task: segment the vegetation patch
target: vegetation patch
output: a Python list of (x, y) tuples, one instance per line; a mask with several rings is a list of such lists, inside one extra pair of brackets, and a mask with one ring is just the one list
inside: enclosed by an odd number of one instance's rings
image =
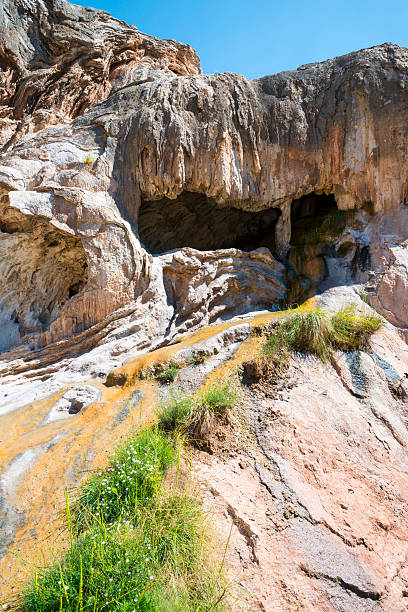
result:
[[(322, 361), (326, 361), (330, 358), (331, 352), (332, 329), (330, 323), (330, 319), (324, 310), (319, 309), (310, 311), (300, 309), (282, 321), (279, 327), (278, 332), (274, 341), (284, 349), (307, 353), (311, 353), (317, 355)], [(268, 338), (267, 345), (271, 342), (271, 338)]]
[(158, 380), (162, 383), (169, 384), (173, 383), (176, 379), (180, 371), (181, 367), (180, 365), (173, 363), (167, 363), (162, 370), (161, 368), (156, 375), (157, 380)]
[(174, 443), (159, 431), (153, 428), (142, 431), (137, 437), (128, 441), (125, 445), (118, 448), (111, 458), (108, 469), (95, 474), (82, 486), (80, 495), (74, 506), (74, 514), (76, 526), (80, 529), (85, 528), (91, 517), (102, 515), (105, 521), (111, 522), (138, 505), (145, 504), (158, 492), (163, 478), (167, 470), (174, 461), (177, 449)]
[(160, 406), (159, 415), (159, 421), (162, 428), (167, 431), (171, 430), (201, 436), (205, 430), (211, 429), (215, 421), (226, 421), (228, 411), (233, 407), (238, 398), (238, 392), (231, 382), (227, 383), (221, 383), (219, 382), (212, 385), (202, 392), (196, 395), (185, 395), (177, 393), (172, 394), (171, 398)]
[(187, 366), (192, 365), (197, 366), (202, 364), (210, 357), (205, 352), (199, 351), (193, 351), (191, 357), (181, 360), (168, 360), (170, 361), (156, 363), (144, 368), (139, 372), (138, 377), (142, 379), (150, 378), (154, 378), (163, 384), (170, 384), (175, 382), (181, 369)]
[(354, 220), (355, 211), (336, 210), (336, 209), (327, 214), (319, 225), (316, 225), (316, 220), (312, 219), (313, 227), (309, 229), (305, 228), (305, 230), (298, 244), (311, 245), (315, 245), (321, 243), (327, 236), (336, 236), (342, 233), (348, 225), (352, 224)]
[[(261, 355), (244, 363), (244, 372), (249, 382), (267, 381), (276, 383), (288, 366), (291, 351), (314, 354), (324, 362), (330, 361), (334, 350), (338, 349), (347, 352), (364, 349), (369, 345), (369, 336), (382, 326), (382, 319), (379, 315), (359, 312), (354, 305), (345, 307), (330, 315), (322, 309), (308, 310), (299, 308), (280, 321), (274, 323), (265, 330), (266, 338)], [(259, 335), (260, 329), (254, 332)]]
[(383, 322), (382, 318), (378, 315), (374, 314), (365, 314), (360, 312), (353, 306), (348, 306), (336, 312), (331, 318), (331, 324), (334, 330), (333, 343), (334, 347), (344, 351), (349, 351), (363, 349), (367, 346), (370, 335), (376, 331), (382, 326)]
[(352, 351), (363, 348), (367, 345), (369, 336), (382, 326), (382, 318), (378, 315), (359, 312), (355, 306), (348, 306), (331, 315), (322, 309), (308, 310), (298, 309), (280, 322), (277, 327), (276, 332), (271, 334), (267, 339), (264, 349), (264, 354), (277, 358), (284, 358), (289, 350), (317, 355), (323, 362), (330, 361), (333, 349), (339, 349), (345, 351)]
[(154, 378), (162, 384), (170, 384), (175, 382), (181, 369), (188, 364), (184, 361), (177, 361), (172, 359), (167, 361), (154, 363), (144, 367), (138, 371), (137, 378), (142, 379), (149, 379)]
[(186, 429), (192, 412), (195, 401), (194, 395), (185, 395), (180, 392), (174, 392), (169, 399), (160, 405), (158, 413), (159, 423), (162, 429), (166, 431), (181, 431)]
[(71, 543), (69, 551), (52, 565), (39, 569), (21, 596), (16, 609), (32, 612), (76, 611), (159, 612), (178, 610), (183, 612), (221, 610), (224, 591), (220, 579), (221, 568), (210, 569), (205, 541), (205, 518), (201, 504), (185, 491), (167, 491), (163, 485), (163, 479), (169, 467), (179, 455), (181, 441), (177, 436), (170, 438), (156, 427), (142, 432), (117, 449), (107, 469), (92, 476), (84, 486), (71, 514), (68, 507), (67, 514)]

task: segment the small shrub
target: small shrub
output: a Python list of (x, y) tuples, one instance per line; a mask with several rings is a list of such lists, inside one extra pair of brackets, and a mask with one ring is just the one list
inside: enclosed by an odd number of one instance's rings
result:
[(95, 160), (95, 159), (88, 155), (83, 161), (83, 164), (91, 165)]
[(231, 383), (216, 383), (212, 385), (196, 398), (188, 423), (188, 431), (196, 436), (203, 438), (213, 427), (216, 421), (225, 420), (229, 410), (236, 402), (238, 395), (237, 391), (232, 387)]
[(263, 355), (271, 357), (275, 357), (281, 352), (284, 347), (282, 341), (281, 333), (273, 331), (267, 338), (267, 340), (263, 348)]
[(170, 363), (166, 365), (163, 369), (156, 374), (156, 378), (162, 383), (167, 384), (173, 383), (176, 379), (181, 369), (179, 365)]

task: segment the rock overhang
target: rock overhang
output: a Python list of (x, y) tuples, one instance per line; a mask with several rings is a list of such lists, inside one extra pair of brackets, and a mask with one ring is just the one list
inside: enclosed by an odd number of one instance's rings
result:
[[(408, 198), (404, 169), (407, 163), (405, 85), (408, 61), (408, 50), (388, 44), (252, 81), (235, 74), (201, 75), (191, 50), (171, 41), (158, 41), (98, 13), (94, 14), (118, 33), (109, 70), (112, 77), (107, 92), (79, 109), (75, 120), (59, 117), (56, 127), (35, 123), (36, 109), (29, 112), (3, 152), (0, 169), (5, 190), (10, 192), (10, 203), (29, 190), (31, 202), (41, 202), (40, 216), (46, 214), (50, 224), (77, 236), (86, 254), (88, 271), (87, 284), (66, 310), (67, 318), (46, 335), (46, 342), (58, 340), (98, 324), (117, 310), (139, 300), (169, 298), (169, 288), (173, 283), (171, 305), (174, 321), (179, 311), (186, 311), (173, 291), (176, 285), (183, 296), (185, 292), (173, 278), (184, 275), (179, 262), (184, 260), (186, 285), (201, 287), (207, 282), (211, 284), (223, 269), (232, 270), (231, 283), (214, 284), (218, 292), (217, 312), (224, 307), (231, 314), (245, 310), (245, 295), (254, 288), (252, 271), (244, 279), (243, 268), (258, 259), (245, 254), (225, 256), (225, 247), (240, 247), (243, 253), (267, 246), (271, 253), (269, 275), (278, 289), (266, 298), (263, 307), (276, 307), (283, 301), (285, 281), (277, 258), (284, 262), (291, 244), (292, 202), (308, 195), (333, 197), (339, 209), (358, 209), (371, 203), (373, 213), (393, 215)], [(202, 217), (195, 211), (197, 227), (185, 225), (186, 213), (175, 214), (184, 193), (195, 193), (213, 204), (214, 222), (227, 211), (237, 211), (238, 216), (230, 221), (231, 234), (237, 235), (241, 210), (262, 220), (259, 232), (271, 223), (270, 240), (235, 240), (223, 231), (218, 243), (215, 234), (207, 223), (210, 236), (207, 249)], [(180, 240), (165, 242), (157, 248), (147, 240), (139, 223), (148, 205), (156, 210)], [(118, 49), (130, 32), (139, 41), (127, 55)], [(203, 322), (212, 319), (208, 305), (193, 303)], [(65, 30), (52, 21), (50, 33), (63, 39)], [(213, 268), (213, 279), (196, 273), (197, 265), (205, 270)], [(232, 286), (242, 288), (232, 301), (225, 296)], [(173, 66), (176, 55), (185, 65), (184, 75)], [(151, 256), (174, 248), (181, 250), (179, 255)], [(65, 3), (58, 10), (65, 11), (69, 22), (72, 8)], [(202, 234), (202, 241), (191, 240), (192, 230)], [(81, 64), (84, 71), (94, 69), (92, 62)], [(132, 56), (138, 44), (147, 50)], [(187, 250), (197, 246), (204, 255)], [(103, 27), (98, 34), (101, 39), (106, 35)], [(58, 203), (49, 209), (52, 198)], [(26, 0), (18, 0), (24, 10)], [(169, 273), (173, 261), (176, 269)], [(41, 2), (36, 9), (41, 14)]]

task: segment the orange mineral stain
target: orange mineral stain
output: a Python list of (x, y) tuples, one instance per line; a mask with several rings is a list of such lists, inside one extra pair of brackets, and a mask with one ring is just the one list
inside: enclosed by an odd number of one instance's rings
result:
[[(14, 534), (11, 542), (0, 541), (0, 546), (8, 545), (7, 552), (0, 561), (0, 603), (9, 602), (20, 591), (25, 579), (32, 577), (34, 569), (50, 561), (67, 546), (67, 533), (65, 527), (65, 494), (68, 490), (69, 500), (74, 500), (77, 488), (90, 472), (104, 467), (116, 444), (138, 429), (154, 422), (157, 399), (157, 382), (150, 380), (139, 380), (138, 375), (141, 370), (154, 364), (167, 361), (180, 351), (233, 326), (248, 322), (253, 327), (265, 324), (282, 316), (282, 312), (271, 312), (246, 319), (210, 326), (185, 336), (179, 342), (136, 357), (114, 372), (125, 373), (127, 381), (125, 387), (106, 387), (99, 379), (87, 381), (101, 390), (102, 399), (77, 414), (52, 422), (46, 422), (46, 416), (63, 391), (0, 417), (0, 477), (6, 480), (6, 504), (0, 511), (13, 525)], [(222, 363), (209, 374), (203, 387), (227, 376), (234, 367), (259, 354), (263, 339), (251, 333), (230, 360)]]

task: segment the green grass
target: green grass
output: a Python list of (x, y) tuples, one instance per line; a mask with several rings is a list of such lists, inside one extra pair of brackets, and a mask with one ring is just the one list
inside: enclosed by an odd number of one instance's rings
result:
[(179, 610), (183, 612), (221, 610), (223, 592), (220, 575), (221, 567), (210, 568), (206, 543), (205, 518), (201, 504), (183, 491), (167, 491), (162, 484), (167, 470), (177, 456), (177, 438), (170, 439), (156, 427), (145, 431), (118, 448), (106, 470), (91, 477), (84, 487), (71, 515), (67, 513), (72, 546), (62, 557), (49, 566), (38, 569), (35, 576), (22, 594), (16, 609), (31, 612), (68, 611), (163, 612)]
[(263, 355), (270, 357), (277, 357), (286, 348), (283, 342), (280, 334), (274, 331), (268, 336), (263, 348)]
[(175, 381), (178, 375), (181, 368), (179, 365), (170, 363), (165, 365), (164, 369), (160, 371), (156, 374), (156, 378), (162, 383), (169, 384)]
[(159, 423), (162, 429), (167, 431), (180, 430), (186, 427), (191, 415), (195, 401), (193, 395), (185, 395), (181, 393), (172, 393), (170, 399), (160, 405), (158, 413)]
[(268, 336), (263, 350), (264, 355), (279, 359), (284, 357), (288, 351), (295, 351), (314, 354), (324, 362), (330, 360), (334, 349), (339, 349), (347, 352), (364, 348), (368, 342), (369, 336), (381, 327), (383, 321), (379, 315), (360, 313), (355, 306), (348, 306), (330, 315), (322, 309), (310, 310), (297, 309), (294, 313), (283, 319), (276, 327), (273, 333)]
[(220, 419), (236, 403), (238, 396), (237, 390), (232, 385), (232, 383), (215, 383), (203, 392), (197, 395), (172, 394), (169, 400), (163, 403), (160, 407), (158, 415), (161, 427), (167, 431), (172, 430), (190, 432), (205, 421), (211, 414)]
[(224, 411), (229, 409), (235, 404), (238, 395), (236, 390), (233, 387), (231, 383), (216, 383), (207, 388), (199, 397), (199, 403), (203, 405), (211, 412), (218, 415)]
[(331, 317), (331, 322), (335, 335), (333, 339), (333, 344), (335, 347), (345, 351), (355, 350), (364, 348), (370, 335), (379, 329), (383, 323), (382, 319), (379, 315), (373, 314), (365, 314), (359, 313), (354, 306), (348, 306), (340, 310)]
[(104, 521), (112, 521), (125, 514), (129, 508), (131, 512), (137, 504), (145, 504), (157, 493), (164, 475), (176, 457), (176, 449), (173, 443), (160, 431), (155, 428), (143, 430), (136, 438), (129, 439), (126, 444), (119, 447), (111, 458), (107, 469), (91, 476), (89, 480), (82, 486), (80, 495), (75, 504), (74, 511), (78, 527), (83, 528), (87, 521), (95, 516), (103, 516)]
[(331, 349), (331, 331), (330, 320), (326, 313), (320, 309), (310, 311), (305, 311), (299, 310), (285, 319), (282, 323), (279, 330), (280, 337), (283, 345), (294, 351), (314, 353), (323, 361), (329, 360)]

